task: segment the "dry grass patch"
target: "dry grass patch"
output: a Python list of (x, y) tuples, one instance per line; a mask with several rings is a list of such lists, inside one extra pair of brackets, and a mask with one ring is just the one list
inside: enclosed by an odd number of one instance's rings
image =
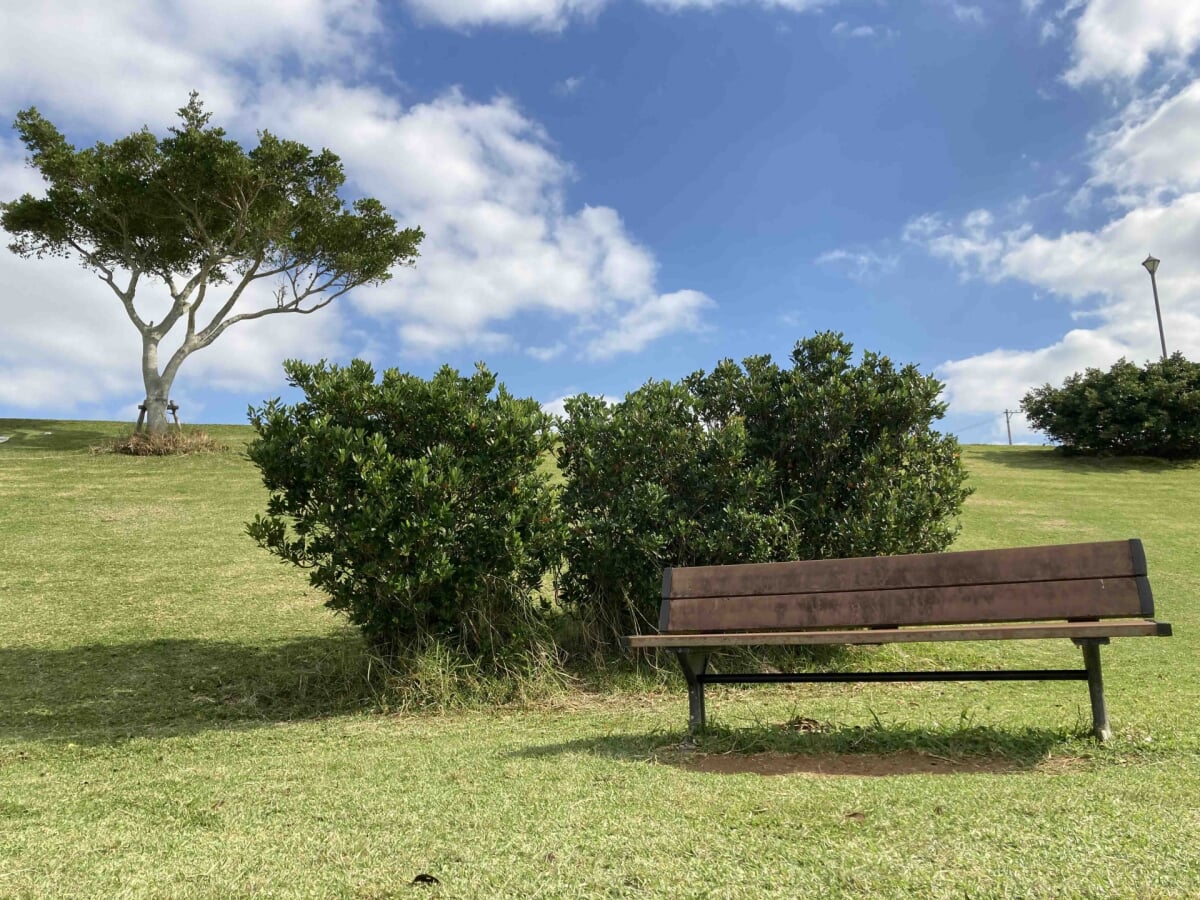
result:
[(135, 456), (169, 456), (224, 452), (229, 450), (228, 446), (214, 439), (206, 431), (189, 429), (185, 431), (169, 430), (160, 434), (148, 432), (134, 432), (91, 448), (94, 453), (119, 453)]

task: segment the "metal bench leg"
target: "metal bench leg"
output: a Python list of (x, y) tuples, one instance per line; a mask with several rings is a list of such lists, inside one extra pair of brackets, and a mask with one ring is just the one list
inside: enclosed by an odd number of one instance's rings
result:
[(697, 730), (703, 730), (706, 723), (704, 684), (698, 679), (706, 673), (709, 653), (686, 650), (675, 652), (688, 686), (689, 696), (689, 717), (688, 740), (693, 738)]
[(1107, 637), (1097, 639), (1081, 639), (1076, 642), (1081, 646), (1087, 675), (1093, 720), (1093, 732), (1098, 741), (1104, 742), (1111, 738), (1111, 733), (1104, 695), (1100, 655), (1100, 645), (1108, 643)]

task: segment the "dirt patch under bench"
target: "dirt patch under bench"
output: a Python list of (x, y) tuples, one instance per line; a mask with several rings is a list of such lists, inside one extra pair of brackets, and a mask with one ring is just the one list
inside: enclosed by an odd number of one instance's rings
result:
[(952, 758), (911, 751), (885, 754), (794, 754), (772, 753), (744, 754), (708, 754), (696, 755), (679, 761), (679, 767), (692, 771), (714, 774), (754, 774), (766, 776), (801, 775), (820, 777), (877, 777), (917, 775), (1008, 774), (1038, 771), (1062, 771), (1078, 761), (1063, 759), (1050, 760), (1033, 767), (1002, 757), (974, 757)]

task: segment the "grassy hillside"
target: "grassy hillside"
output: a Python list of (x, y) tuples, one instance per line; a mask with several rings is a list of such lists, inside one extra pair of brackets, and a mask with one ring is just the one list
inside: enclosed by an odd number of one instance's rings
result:
[[(1200, 500), (1200, 467), (1145, 462), (1064, 460), (1041, 448), (973, 447), (965, 451), (976, 492), (964, 513), (961, 549), (1142, 536), (1161, 618), (1175, 623), (1176, 638), (1117, 640), (1104, 654), (1114, 741), (1101, 749), (1088, 740), (1087, 690), (1079, 683), (867, 685), (712, 689), (709, 712), (719, 725), (693, 755), (677, 749), (687, 710), (682, 685), (651, 693), (578, 691), (532, 708), (413, 716), (382, 714), (367, 692), (356, 636), (328, 613), (302, 576), (252, 545), (242, 529), (265, 500), (254, 469), (237, 452), (173, 460), (90, 454), (87, 448), (122, 430), (116, 423), (0, 420), (0, 560), (0, 896), (222, 896), (258, 892), (282, 896), (382, 897), (422, 890), (432, 896), (483, 897), (914, 895), (956, 896), (1183, 896), (1200, 894), (1200, 720), (1200, 550), (1194, 534)], [(847, 663), (873, 667), (1076, 666), (1078, 652), (1067, 641), (862, 648)], [(239, 446), (249, 429), (227, 426), (208, 430)], [(437, 888), (407, 887), (423, 871), (441, 879)]]

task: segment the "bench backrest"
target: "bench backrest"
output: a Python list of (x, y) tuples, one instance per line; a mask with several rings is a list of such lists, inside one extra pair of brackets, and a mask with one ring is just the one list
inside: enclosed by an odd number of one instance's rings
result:
[(995, 550), (741, 565), (666, 568), (659, 628), (661, 633), (784, 630), (1100, 618), (1153, 617), (1153, 603), (1141, 540), (1117, 541)]

